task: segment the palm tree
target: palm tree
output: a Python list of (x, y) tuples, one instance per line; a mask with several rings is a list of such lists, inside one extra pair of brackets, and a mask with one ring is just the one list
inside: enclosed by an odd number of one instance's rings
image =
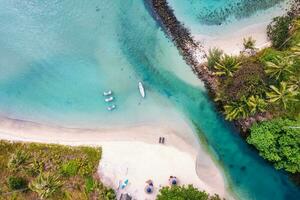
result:
[(288, 87), (286, 82), (280, 82), (280, 87), (278, 88), (272, 85), (271, 87), (270, 85), (271, 91), (272, 92), (267, 92), (267, 97), (269, 98), (269, 102), (282, 105), (284, 108), (285, 109), (287, 108), (287, 104), (290, 102), (294, 101), (298, 101), (298, 99), (296, 99), (296, 95), (297, 96), (299, 92), (294, 90), (290, 87)]
[(297, 74), (295, 75), (290, 76), (288, 82), (287, 81), (288, 87), (289, 87), (293, 90), (295, 91), (299, 91), (300, 89), (300, 74), (299, 72), (297, 76)]
[(58, 191), (58, 190), (62, 185), (60, 181), (59, 182), (59, 177), (51, 174), (49, 173), (43, 173), (45, 174), (41, 174), (34, 180), (29, 184), (29, 188), (33, 191), (37, 193), (41, 197), (39, 198), (45, 199), (51, 197), (54, 193)]
[(261, 98), (257, 95), (253, 96), (252, 94), (252, 96), (248, 98), (246, 102), (249, 108), (251, 114), (255, 114), (257, 112), (264, 112), (267, 105), (267, 104), (264, 99)]
[(226, 120), (227, 120), (231, 121), (236, 119), (243, 118), (247, 117), (249, 115), (248, 113), (247, 104), (243, 101), (239, 101), (241, 102), (234, 102), (228, 105), (225, 105), (224, 108), (225, 111), (224, 112)]
[(276, 56), (274, 59), (274, 61), (267, 61), (266, 63), (266, 67), (265, 72), (271, 77), (275, 77), (276, 81), (277, 80), (281, 79), (284, 75), (293, 73), (292, 72), (292, 69), (294, 62), (292, 58), (290, 57), (286, 57)]
[(298, 19), (299, 20), (295, 19), (297, 20), (293, 20), (291, 29), (290, 30), (292, 36), (293, 34), (293, 33), (300, 29), (300, 20)]
[(207, 58), (208, 66), (210, 69), (214, 67), (215, 66), (217, 62), (219, 62), (223, 54), (223, 51), (217, 48), (211, 48), (213, 49), (209, 49), (208, 57)]
[(294, 56), (300, 56), (300, 44), (299, 42), (296, 46), (291, 49), (293, 52)]
[(19, 150), (17, 150), (13, 155), (12, 153), (10, 160), (8, 162), (8, 168), (13, 171), (20, 171), (22, 169), (26, 169), (26, 168), (29, 163), (29, 156), (26, 152)]
[(255, 48), (256, 40), (255, 40), (251, 37), (247, 37), (249, 38), (245, 38), (244, 37), (243, 42), (244, 49), (249, 49), (254, 50)]
[(232, 77), (234, 72), (240, 67), (241, 63), (238, 58), (239, 57), (234, 56), (230, 56), (225, 54), (221, 59), (219, 62), (218, 61), (214, 67), (217, 71), (217, 72), (213, 73), (218, 76), (223, 76), (223, 75), (227, 76), (231, 76)]

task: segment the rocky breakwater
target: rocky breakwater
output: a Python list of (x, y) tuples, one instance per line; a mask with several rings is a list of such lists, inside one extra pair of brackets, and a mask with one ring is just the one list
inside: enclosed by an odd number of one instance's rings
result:
[(193, 38), (189, 30), (180, 22), (178, 20), (174, 14), (173, 10), (168, 4), (167, 0), (145, 0), (150, 6), (153, 13), (152, 13), (156, 19), (160, 24), (166, 33), (171, 39), (188, 65), (192, 68), (193, 72), (205, 83), (205, 85), (211, 96), (215, 96), (215, 92), (217, 88), (218, 83), (216, 78), (214, 77), (212, 72), (203, 64), (206, 58), (206, 54), (203, 49), (200, 43), (196, 42)]

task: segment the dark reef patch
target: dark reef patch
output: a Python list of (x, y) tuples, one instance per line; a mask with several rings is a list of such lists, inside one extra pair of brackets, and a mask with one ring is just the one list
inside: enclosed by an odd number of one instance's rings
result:
[(211, 9), (205, 8), (201, 9), (198, 14), (197, 17), (200, 23), (202, 23), (208, 25), (220, 25), (228, 20), (229, 17), (234, 17), (238, 19), (246, 18), (254, 14), (258, 11), (267, 9), (281, 2), (284, 0), (245, 0), (244, 1), (229, 3), (223, 7), (218, 9), (216, 9), (210, 12), (206, 12)]

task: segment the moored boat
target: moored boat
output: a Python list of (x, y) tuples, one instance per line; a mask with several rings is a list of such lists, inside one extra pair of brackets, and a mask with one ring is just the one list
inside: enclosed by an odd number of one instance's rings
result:
[(143, 85), (142, 82), (139, 82), (138, 85), (140, 93), (143, 98), (145, 98), (145, 90)]
[(107, 107), (107, 110), (111, 111), (115, 109), (116, 107), (117, 106), (113, 104), (113, 105)]
[(114, 97), (113, 96), (109, 96), (111, 97), (105, 98), (105, 102), (110, 102), (114, 100)]
[(103, 95), (106, 96), (112, 95), (112, 91), (110, 90), (106, 91), (105, 92), (104, 90)]

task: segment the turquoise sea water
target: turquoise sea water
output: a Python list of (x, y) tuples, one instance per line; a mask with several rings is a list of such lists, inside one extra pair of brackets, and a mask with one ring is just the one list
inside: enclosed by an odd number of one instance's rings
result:
[(195, 23), (199, 23), (209, 25), (220, 25), (233, 18), (240, 19), (250, 16), (266, 9), (270, 8), (276, 4), (286, 0), (186, 0), (182, 1), (174, 0), (169, 0), (170, 4), (175, 10), (179, 14), (185, 17), (184, 21), (194, 21)]
[(283, 15), (289, 6), (290, 0), (185, 0), (181, 1), (175, 0), (168, 0), (169, 4), (174, 10), (175, 14), (179, 20), (184, 23), (186, 27), (190, 30), (193, 35), (203, 35), (213, 37), (218, 37), (230, 34), (233, 34), (238, 31), (250, 26), (262, 23), (267, 23), (271, 22), (271, 19), (277, 16)]
[[(271, 199), (277, 200), (292, 199), (299, 199), (300, 191), (290, 182), (285, 174), (277, 171), (257, 155), (216, 112), (205, 91), (197, 84), (195, 77), (181, 58), (173, 45), (165, 36), (149, 13), (142, 0), (113, 1), (107, 0), (98, 1), (94, 0), (37, 1), (21, 0), (10, 1), (0, 0), (0, 107), (1, 115), (21, 119), (79, 127), (84, 126), (97, 126), (101, 127), (107, 124), (120, 124), (124, 125), (172, 118), (173, 114), (180, 114), (187, 118), (201, 130), (201, 134), (206, 140), (214, 156), (220, 163), (226, 174), (227, 179), (234, 193), (241, 199), (256, 199), (260, 200)], [(107, 88), (114, 89), (117, 99), (117, 110), (111, 113), (106, 110), (106, 105), (103, 101), (101, 94)], [(137, 83), (141, 79), (145, 84), (148, 99), (142, 101), (137, 91)]]

